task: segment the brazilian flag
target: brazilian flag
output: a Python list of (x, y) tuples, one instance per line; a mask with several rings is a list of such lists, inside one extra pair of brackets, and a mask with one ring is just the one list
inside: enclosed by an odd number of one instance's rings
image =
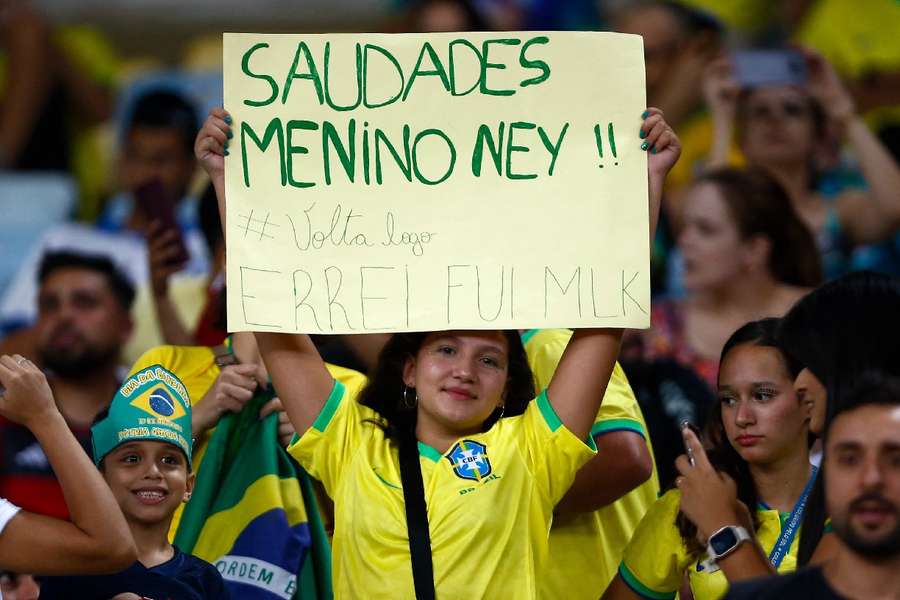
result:
[(260, 392), (237, 414), (226, 414), (217, 424), (197, 473), (197, 481), (192, 498), (185, 508), (174, 542), (183, 552), (192, 554), (215, 565), (223, 577), (232, 598), (251, 600), (299, 599), (306, 600), (332, 598), (331, 575), (331, 551), (318, 510), (310, 478), (279, 444), (277, 437), (277, 413), (260, 420), (258, 411), (272, 396), (272, 392)]

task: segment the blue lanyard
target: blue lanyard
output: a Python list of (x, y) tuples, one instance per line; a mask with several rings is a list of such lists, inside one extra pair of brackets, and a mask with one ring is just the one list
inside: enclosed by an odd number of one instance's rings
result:
[(769, 556), (769, 560), (777, 571), (781, 563), (788, 552), (799, 529), (807, 500), (813, 484), (816, 478), (818, 468), (813, 465), (810, 477), (807, 483), (784, 525), (780, 536), (773, 548)]

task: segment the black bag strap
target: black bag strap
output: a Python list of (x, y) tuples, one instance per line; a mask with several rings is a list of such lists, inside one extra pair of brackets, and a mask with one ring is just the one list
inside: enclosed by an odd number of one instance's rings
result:
[(414, 584), (417, 600), (435, 600), (433, 569), (429, 527), (424, 492), (424, 486), (419, 458), (418, 445), (413, 435), (399, 441), (399, 460), (401, 479), (403, 490)]

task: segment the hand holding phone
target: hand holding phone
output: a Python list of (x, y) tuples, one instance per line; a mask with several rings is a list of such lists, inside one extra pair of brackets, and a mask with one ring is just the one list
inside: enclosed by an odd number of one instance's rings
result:
[(689, 462), (692, 467), (696, 464), (695, 458), (692, 447), (687, 442), (684, 438), (684, 431), (687, 429), (691, 430), (699, 439), (700, 433), (698, 428), (688, 421), (685, 420), (681, 422), (682, 438), (688, 459)]
[[(135, 198), (138, 209), (143, 213), (149, 223), (158, 223), (158, 227), (151, 231), (151, 235), (158, 235), (164, 233), (171, 238), (172, 251), (167, 253), (167, 261), (172, 265), (180, 265), (186, 262), (189, 257), (185, 243), (175, 214), (176, 200), (169, 195), (160, 181), (155, 179), (142, 185), (135, 190)], [(154, 240), (148, 240), (151, 244)]]
[(731, 57), (734, 78), (742, 88), (751, 88), (780, 85), (792, 85), (805, 86), (808, 78), (806, 59), (801, 53), (793, 50), (750, 50), (735, 52)]

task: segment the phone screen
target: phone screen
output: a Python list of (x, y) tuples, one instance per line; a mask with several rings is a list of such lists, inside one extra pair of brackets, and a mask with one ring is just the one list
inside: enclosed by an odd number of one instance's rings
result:
[(170, 262), (181, 263), (188, 261), (188, 253), (175, 213), (175, 200), (167, 193), (160, 180), (153, 180), (138, 187), (135, 191), (135, 198), (137, 205), (149, 222), (156, 221), (162, 225), (163, 229), (167, 231), (174, 230), (178, 233), (177, 242), (179, 249), (178, 255)]
[(732, 62), (735, 80), (743, 87), (748, 88), (775, 85), (805, 85), (807, 77), (806, 64), (802, 55), (797, 52), (788, 50), (753, 50), (738, 52), (732, 55)]

